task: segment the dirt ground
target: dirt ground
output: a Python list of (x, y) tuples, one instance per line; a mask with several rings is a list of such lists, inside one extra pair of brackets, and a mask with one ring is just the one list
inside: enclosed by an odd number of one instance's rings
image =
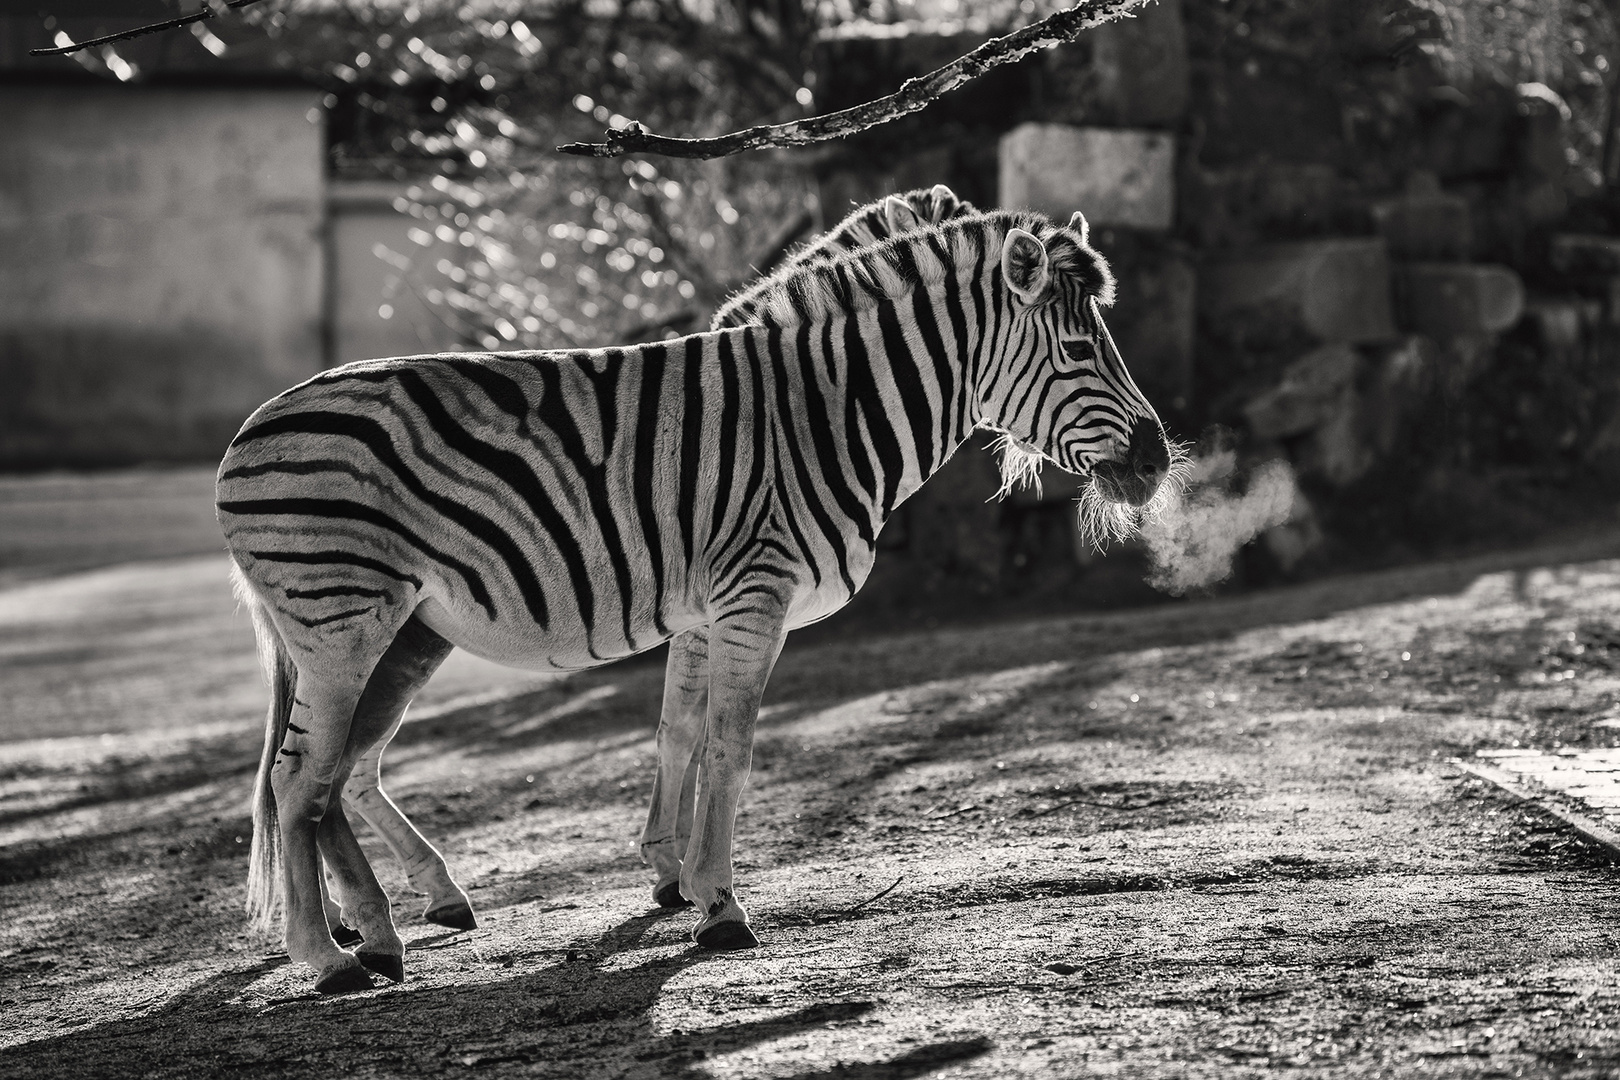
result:
[(739, 886), (764, 945), (748, 953), (707, 954), (686, 943), (692, 914), (656, 912), (635, 845), (648, 795), (661, 673), (655, 658), (549, 680), (455, 660), (384, 759), (386, 784), (467, 885), (483, 925), (463, 934), (428, 925), (382, 845), (365, 837), (407, 941), (407, 982), (341, 998), (314, 996), (310, 976), (242, 922), (248, 796), (258, 752), (261, 695), (245, 617), (234, 615), (217, 554), (14, 582), (0, 600), (0, 1076), (431, 1076), (898, 1078), (921, 1076), (1611, 1076), (1620, 1074), (1617, 881), (1611, 858), (1544, 813), (1509, 799), (1450, 763), (1487, 747), (1612, 744), (1620, 726), (1620, 536), (1591, 543), (1333, 580), (1274, 592), (1116, 614), (789, 644), (769, 691), (738, 831)]

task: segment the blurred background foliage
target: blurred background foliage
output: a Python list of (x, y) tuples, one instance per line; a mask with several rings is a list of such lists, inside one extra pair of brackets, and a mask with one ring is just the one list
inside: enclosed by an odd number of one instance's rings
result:
[[(460, 341), (472, 347), (558, 348), (601, 345), (701, 329), (718, 300), (778, 260), (785, 249), (847, 208), (818, 208), (812, 179), (815, 151), (696, 162), (649, 158), (590, 160), (556, 155), (553, 148), (635, 120), (660, 133), (702, 136), (814, 114), (817, 110), (816, 41), (865, 24), (957, 24), (983, 32), (1003, 33), (1061, 7), (1041, 0), (287, 0), (242, 9), (241, 17), (290, 44), (291, 62), (326, 84), (334, 172), (347, 177), (386, 176), (411, 182), (400, 208), (417, 219), (416, 250), (390, 253), (401, 288), (419, 292)], [(1430, 82), (1466, 94), (1485, 84), (1534, 85), (1570, 117), (1572, 161), (1593, 193), (1620, 169), (1614, 142), (1616, 17), (1607, 4), (1556, 0), (1188, 0), (1185, 8), (1192, 55), (1250, 65), (1272, 55), (1302, 66), (1312, 80), (1337, 83), (1343, 122), (1396, 138), (1420, 102), (1389, 79), (1363, 75), (1419, 67)], [(1194, 152), (1219, 159), (1219, 148), (1194, 130)]]

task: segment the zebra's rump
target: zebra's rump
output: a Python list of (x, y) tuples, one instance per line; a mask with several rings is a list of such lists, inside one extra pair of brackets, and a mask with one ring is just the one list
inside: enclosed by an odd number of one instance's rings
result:
[[(659, 624), (670, 599), (670, 568), (645, 533), (661, 531), (657, 511), (638, 495), (655, 485), (657, 431), (636, 440), (634, 432), (574, 419), (597, 396), (570, 383), (591, 379), (578, 368), (539, 358), (481, 358), (445, 355), (354, 365), (325, 374), (277, 398), (250, 418), (224, 458), (217, 487), (222, 524), (237, 560), (272, 564), (249, 574), (257, 581), (297, 579), (299, 593), (354, 588), (431, 596), (457, 620), (537, 626), (542, 637), (587, 640), (586, 654), (623, 655), (669, 636)], [(316, 598), (288, 595), (289, 602)]]

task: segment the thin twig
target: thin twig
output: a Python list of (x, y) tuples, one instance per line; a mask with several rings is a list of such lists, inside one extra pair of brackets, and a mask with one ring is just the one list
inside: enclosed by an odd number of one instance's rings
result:
[[(215, 18), (218, 12), (214, 6), (206, 3), (198, 12), (166, 21), (141, 26), (130, 30), (64, 46), (30, 50), (29, 55), (34, 56), (65, 55), (85, 49), (126, 40)], [(258, 0), (228, 0), (223, 7), (234, 9), (258, 2)]]
[(885, 896), (894, 890), (904, 879), (902, 875), (887, 887), (875, 895), (854, 905), (847, 910), (853, 912)]
[(609, 129), (602, 143), (573, 143), (558, 147), (558, 152), (591, 157), (613, 157), (638, 151), (682, 158), (713, 159), (764, 147), (801, 146), (846, 137), (920, 110), (944, 94), (975, 79), (995, 67), (1022, 59), (1031, 53), (1071, 41), (1085, 31), (1114, 20), (1143, 5), (1147, 0), (1080, 0), (1074, 7), (1061, 11), (1017, 31), (989, 41), (935, 71), (906, 81), (896, 93), (837, 112), (776, 125), (761, 125), (720, 136), (705, 138), (679, 138), (656, 135), (634, 120), (622, 129)]

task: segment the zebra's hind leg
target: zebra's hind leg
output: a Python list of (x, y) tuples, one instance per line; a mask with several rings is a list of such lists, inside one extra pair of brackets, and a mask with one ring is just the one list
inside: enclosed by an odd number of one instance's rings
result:
[(346, 921), (353, 921), (362, 939), (354, 955), (365, 967), (397, 983), (404, 980), (403, 962), (404, 947), (393, 925), (387, 898), (375, 876), (348, 822), (341, 799), (333, 799), (319, 825), (317, 834), (320, 851), (334, 870), (338, 881)]
[(378, 832), (405, 870), (411, 890), (429, 897), (423, 917), (430, 922), (458, 929), (473, 929), (478, 924), (465, 891), (452, 879), (442, 855), (416, 829), (381, 788), (380, 759), (383, 751), (397, 732), (410, 701), (453, 649), (450, 643), (413, 617), (405, 624), (374, 671), (357, 711), (356, 725), (386, 725), (384, 734), (361, 755), (343, 790), (343, 802)]
[(332, 938), (325, 909), (318, 833), (334, 802), (345, 769), (351, 722), (363, 687), (344, 679), (325, 679), (300, 666), (286, 730), (270, 773), (282, 853), (283, 894), (286, 906), (286, 943), (291, 959), (309, 964), (318, 972), (316, 991), (334, 993), (367, 988), (371, 983), (365, 967), (356, 956), (339, 948)]
[(703, 782), (696, 809), (695, 828), (680, 872), (680, 892), (697, 906), (702, 917), (691, 933), (699, 945), (719, 949), (739, 949), (759, 944), (733, 888), (733, 831), (739, 798), (750, 768), (753, 737), (762, 694), (783, 642), (788, 598), (777, 593), (778, 577), (744, 578), (734, 586), (734, 601), (713, 618), (710, 631), (708, 719), (701, 766)]
[(658, 875), (653, 890), (653, 899), (660, 907), (675, 908), (690, 906), (680, 891), (681, 858), (685, 854), (691, 832), (698, 768), (696, 750), (702, 742), (708, 696), (708, 629), (700, 628), (679, 633), (670, 644), (662, 708), (657, 734), (657, 767), (649, 812), (641, 843), (642, 858)]
[[(409, 699), (429, 677), (450, 650), (450, 644), (414, 619), (407, 620), (371, 671), (353, 714), (340, 781), (345, 792), (352, 785), (355, 765), (367, 762), (372, 783), (361, 785), (374, 789), (382, 745), (396, 732)], [(355, 926), (363, 939), (355, 954), (364, 966), (396, 982), (402, 981), (404, 948), (393, 924), (388, 901), (352, 831), (343, 798), (332, 799), (318, 831), (321, 852), (338, 881), (344, 923)]]

